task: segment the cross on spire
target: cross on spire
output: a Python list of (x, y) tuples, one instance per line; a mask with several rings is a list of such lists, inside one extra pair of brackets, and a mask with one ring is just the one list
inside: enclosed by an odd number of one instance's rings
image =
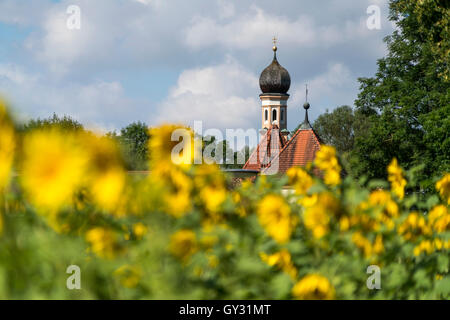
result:
[(277, 43), (278, 40), (275, 35), (272, 40), (273, 42), (274, 60), (275, 59), (276, 59)]

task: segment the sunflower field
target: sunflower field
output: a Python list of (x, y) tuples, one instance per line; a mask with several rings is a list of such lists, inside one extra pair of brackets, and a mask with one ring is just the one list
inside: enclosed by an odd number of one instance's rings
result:
[[(323, 146), (310, 167), (290, 169), (286, 176), (260, 176), (254, 181), (247, 180), (232, 189), (231, 178), (216, 165), (192, 164), (193, 147), (185, 148), (176, 162), (170, 157), (178, 142), (171, 141), (171, 134), (181, 126), (167, 125), (151, 129), (149, 174), (131, 174), (126, 171), (117, 146), (111, 139), (84, 132), (64, 132), (55, 128), (19, 133), (4, 104), (0, 101), (0, 299), (448, 299), (450, 295), (449, 257), (450, 241), (450, 173), (436, 180), (434, 191), (422, 191), (413, 170), (404, 171), (394, 158), (386, 171), (387, 181), (367, 181), (344, 176), (337, 156), (333, 147)], [(80, 288), (69, 289), (70, 265), (80, 269)], [(380, 269), (379, 288), (369, 287), (369, 270), (373, 265)]]

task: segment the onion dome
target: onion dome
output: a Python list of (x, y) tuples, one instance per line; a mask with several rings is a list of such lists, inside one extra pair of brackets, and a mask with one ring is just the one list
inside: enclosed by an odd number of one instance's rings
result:
[(275, 45), (273, 48), (274, 53), (274, 57), (272, 62), (261, 74), (259, 81), (261, 89), (263, 93), (283, 94), (287, 94), (291, 84), (291, 80), (288, 71), (284, 68), (278, 63), (276, 55), (277, 48)]

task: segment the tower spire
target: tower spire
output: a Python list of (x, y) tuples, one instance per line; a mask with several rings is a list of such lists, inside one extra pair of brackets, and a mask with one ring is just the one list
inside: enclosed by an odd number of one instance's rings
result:
[(288, 92), (291, 84), (291, 79), (288, 71), (280, 65), (280, 64), (277, 60), (277, 44), (278, 40), (275, 35), (272, 40), (273, 44), (273, 60), (269, 66), (264, 69), (259, 78), (259, 83), (262, 93), (260, 96), (262, 111), (262, 128), (270, 129), (276, 123), (281, 131), (287, 130), (287, 102), (289, 98)]
[(303, 106), (303, 107), (305, 110), (305, 119), (302, 125), (301, 124), (301, 129), (310, 129), (312, 128), (309, 122), (308, 111), (309, 107), (310, 109), (310, 104), (308, 101), (308, 86), (306, 83), (306, 91), (305, 100), (306, 100)]

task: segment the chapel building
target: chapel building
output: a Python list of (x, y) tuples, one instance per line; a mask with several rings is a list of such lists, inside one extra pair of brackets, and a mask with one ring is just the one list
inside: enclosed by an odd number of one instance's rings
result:
[(288, 120), (288, 104), (289, 96), (288, 92), (291, 84), (291, 79), (288, 71), (280, 65), (277, 59), (277, 48), (275, 44), (273, 50), (274, 54), (272, 63), (262, 72), (259, 81), (262, 94), (260, 94), (261, 106), (261, 138), (257, 147), (250, 156), (243, 168), (245, 170), (254, 170), (263, 175), (274, 174), (284, 174), (290, 168), (296, 166), (300, 166), (304, 167), (314, 160), (316, 152), (320, 149), (320, 139), (314, 131), (308, 119), (308, 111), (310, 104), (306, 101), (304, 105), (305, 113), (305, 119), (296, 132), (290, 133), (287, 128)]

